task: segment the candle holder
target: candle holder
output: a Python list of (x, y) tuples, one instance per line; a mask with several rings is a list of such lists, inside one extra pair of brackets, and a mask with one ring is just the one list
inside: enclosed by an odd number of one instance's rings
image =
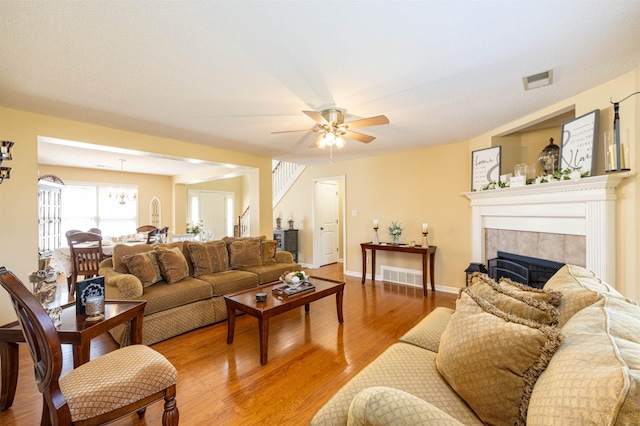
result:
[(625, 100), (635, 95), (640, 94), (640, 90), (629, 95), (623, 99), (617, 102), (613, 102), (611, 97), (610, 103), (613, 104), (614, 114), (613, 129), (611, 133), (605, 131), (605, 172), (616, 172), (627, 171), (631, 170), (627, 166), (628, 151), (629, 140), (626, 131), (624, 134), (627, 140), (621, 141), (621, 135), (619, 109), (619, 104)]
[(379, 244), (378, 227), (374, 227), (373, 230), (373, 235), (372, 240), (373, 244)]
[(428, 232), (423, 232), (422, 235), (423, 235), (422, 244), (423, 247), (429, 247), (428, 236)]

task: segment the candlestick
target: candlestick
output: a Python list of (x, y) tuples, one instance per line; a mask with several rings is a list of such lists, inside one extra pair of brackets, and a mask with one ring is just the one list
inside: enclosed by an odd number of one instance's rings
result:
[(375, 244), (379, 244), (378, 228), (377, 226), (373, 228), (373, 233), (372, 242)]
[(423, 223), (422, 226), (422, 232), (424, 233), (428, 232), (428, 223)]
[(378, 220), (376, 219), (374, 219), (373, 223), (373, 227), (374, 229), (378, 229)]
[(423, 235), (423, 239), (422, 246), (425, 247), (429, 248), (428, 236), (428, 232), (423, 232), (422, 235)]

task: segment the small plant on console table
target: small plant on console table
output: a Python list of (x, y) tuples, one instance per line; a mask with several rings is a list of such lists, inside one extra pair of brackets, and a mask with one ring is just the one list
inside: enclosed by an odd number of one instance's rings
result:
[(399, 242), (403, 229), (401, 226), (400, 222), (398, 222), (392, 221), (392, 225), (388, 227), (388, 230), (390, 234), (391, 240), (391, 245), (395, 245), (399, 244)]

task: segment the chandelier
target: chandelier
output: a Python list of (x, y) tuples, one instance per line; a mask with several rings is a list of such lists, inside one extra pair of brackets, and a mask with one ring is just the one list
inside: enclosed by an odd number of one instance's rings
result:
[(113, 198), (117, 200), (119, 204), (123, 205), (126, 204), (126, 201), (132, 201), (137, 198), (137, 194), (134, 190), (131, 194), (125, 191), (123, 180), (123, 173), (124, 163), (126, 160), (120, 158), (121, 164), (121, 178), (120, 187), (119, 191), (114, 193), (113, 191), (109, 191), (109, 198)]

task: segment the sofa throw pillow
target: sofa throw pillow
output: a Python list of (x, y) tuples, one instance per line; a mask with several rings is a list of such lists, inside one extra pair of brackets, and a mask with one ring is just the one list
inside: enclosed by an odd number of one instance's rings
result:
[(526, 424), (527, 410), (532, 390), (539, 376), (544, 370), (562, 341), (562, 337), (557, 328), (533, 322), (502, 311), (465, 288), (457, 302), (457, 307), (441, 339), (435, 366), (448, 383), (473, 410), (485, 424), (522, 425)]
[(274, 240), (264, 240), (261, 245), (262, 251), (262, 265), (272, 264), (276, 263), (275, 255), (278, 241)]
[(126, 265), (130, 273), (137, 277), (141, 282), (143, 287), (148, 287), (162, 280), (162, 276), (155, 251), (150, 251), (142, 253), (124, 256), (121, 258), (123, 263)]
[(236, 241), (232, 241), (228, 246), (229, 252), (229, 263), (232, 268), (255, 266), (262, 265), (261, 240), (257, 239), (241, 239)]
[(523, 294), (536, 300), (543, 301), (557, 307), (560, 305), (562, 296), (561, 292), (548, 289), (542, 289), (536, 288), (520, 283), (514, 281), (508, 278), (501, 278), (499, 282), (500, 286), (508, 292), (511, 292)]
[(222, 241), (214, 241), (205, 243), (188, 243), (188, 248), (193, 267), (193, 271), (194, 277), (221, 272), (228, 270), (228, 254), (226, 244)]
[(526, 292), (515, 292), (506, 290), (499, 284), (485, 274), (477, 273), (473, 273), (469, 279), (469, 291), (479, 296), (504, 312), (547, 325), (556, 325), (558, 322), (558, 309), (554, 306), (546, 302), (537, 300), (528, 296)]
[(184, 255), (179, 247), (175, 247), (170, 249), (161, 247), (155, 247), (154, 249), (157, 255), (161, 273), (166, 282), (170, 284), (175, 283), (189, 276), (189, 267)]

